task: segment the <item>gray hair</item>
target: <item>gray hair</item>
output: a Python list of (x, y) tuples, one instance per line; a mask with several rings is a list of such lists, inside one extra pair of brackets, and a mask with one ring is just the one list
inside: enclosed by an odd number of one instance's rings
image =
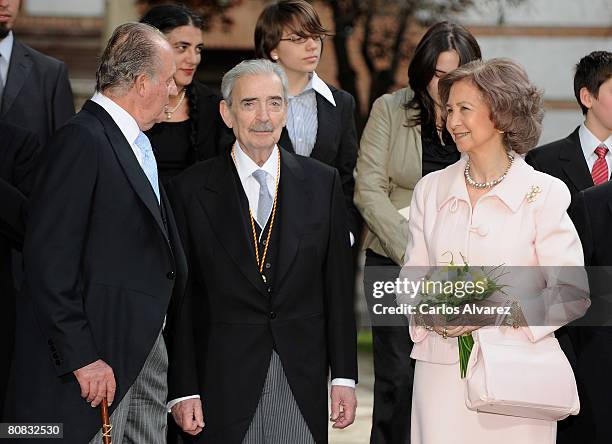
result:
[(266, 59), (252, 59), (242, 61), (223, 76), (221, 87), (221, 91), (224, 99), (228, 106), (232, 106), (232, 94), (236, 81), (242, 77), (251, 75), (274, 74), (278, 76), (281, 81), (283, 98), (284, 102), (287, 103), (288, 97), (288, 82), (287, 77), (283, 69), (278, 65)]
[(109, 40), (100, 60), (96, 74), (96, 92), (111, 90), (119, 94), (127, 92), (137, 76), (144, 74), (153, 79), (157, 77), (157, 68), (160, 64), (159, 49), (159, 43), (167, 39), (155, 28), (147, 24), (130, 22), (118, 26)]
[[(446, 104), (453, 84), (462, 80), (467, 80), (477, 87), (490, 109), (490, 118), (498, 130), (503, 131), (503, 142), (507, 149), (511, 149), (520, 154), (525, 154), (537, 144), (541, 133), (544, 113), (543, 102), (543, 93), (531, 83), (524, 69), (516, 63), (508, 59), (500, 58), (495, 58), (488, 61), (477, 60), (461, 66), (441, 78), (438, 86), (441, 103)], [(446, 121), (446, 105), (443, 112), (443, 117)]]

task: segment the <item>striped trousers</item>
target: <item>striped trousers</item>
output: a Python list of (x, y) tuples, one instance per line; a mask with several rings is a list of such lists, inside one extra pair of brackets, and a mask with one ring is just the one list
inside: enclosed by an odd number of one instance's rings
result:
[(251, 423), (243, 440), (243, 444), (314, 444), (315, 442), (294, 398), (287, 380), (278, 354), (273, 350), (268, 371), (260, 399)]
[[(112, 444), (166, 444), (167, 417), (166, 406), (167, 388), (168, 355), (163, 337), (160, 333), (139, 375), (110, 417), (112, 428)], [(90, 444), (101, 444), (103, 438), (101, 429), (90, 442)]]

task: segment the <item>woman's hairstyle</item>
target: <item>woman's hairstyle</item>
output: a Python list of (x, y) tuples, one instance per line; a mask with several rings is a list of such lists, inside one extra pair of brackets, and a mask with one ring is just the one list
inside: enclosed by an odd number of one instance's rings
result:
[[(507, 149), (511, 149), (520, 154), (524, 154), (536, 145), (541, 134), (543, 115), (543, 96), (541, 91), (532, 84), (523, 68), (509, 59), (496, 58), (488, 61), (475, 61), (462, 66), (446, 75), (440, 80), (438, 88), (441, 100), (444, 105), (448, 102), (451, 88), (457, 81), (469, 81), (479, 90), (484, 100), (488, 104), (490, 111), (490, 118), (496, 129), (503, 132), (503, 142)], [(446, 119), (446, 107), (444, 107), (443, 118)]]
[(442, 21), (430, 27), (417, 45), (408, 68), (409, 85), (415, 96), (405, 105), (405, 109), (413, 109), (418, 111), (414, 118), (407, 122), (408, 125), (435, 125), (436, 117), (435, 102), (426, 89), (434, 76), (439, 55), (445, 51), (455, 50), (459, 56), (459, 66), (481, 58), (480, 48), (475, 38), (463, 26), (447, 21)]
[(307, 37), (317, 35), (325, 36), (330, 35), (328, 30), (323, 27), (318, 14), (313, 6), (309, 3), (303, 0), (280, 0), (267, 6), (260, 15), (257, 21), (254, 35), (255, 57), (260, 58), (272, 59), (270, 54), (279, 44), (283, 35), (283, 28), (289, 28), (295, 34), (302, 37)]
[(140, 22), (148, 24), (158, 29), (165, 34), (170, 32), (177, 27), (186, 26), (193, 26), (199, 29), (203, 29), (204, 23), (202, 17), (197, 14), (186, 6), (178, 4), (166, 4), (153, 7), (140, 19)]
[[(141, 19), (140, 22), (148, 24), (158, 29), (165, 34), (172, 32), (176, 28), (184, 26), (192, 26), (201, 30), (203, 29), (204, 23), (203, 18), (184, 5), (176, 4), (165, 4), (152, 7)], [(193, 82), (185, 87), (185, 92), (188, 104), (188, 111), (191, 122), (190, 142), (193, 152), (189, 154), (195, 160), (199, 159), (199, 153), (197, 153), (197, 127), (196, 125), (198, 117), (197, 100), (198, 102), (197, 92)]]

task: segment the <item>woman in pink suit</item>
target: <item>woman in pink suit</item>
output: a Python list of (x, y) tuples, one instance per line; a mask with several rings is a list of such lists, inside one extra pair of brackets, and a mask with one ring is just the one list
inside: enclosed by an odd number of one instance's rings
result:
[[(469, 265), (546, 266), (583, 266), (582, 248), (576, 231), (566, 212), (570, 202), (570, 193), (560, 180), (536, 171), (524, 162), (521, 156), (537, 144), (543, 115), (541, 93), (530, 83), (523, 69), (509, 60), (495, 59), (487, 62), (476, 61), (460, 67), (440, 80), (439, 89), (442, 104), (446, 104), (446, 126), (462, 155), (460, 161), (440, 171), (429, 174), (417, 184), (411, 203), (409, 225), (410, 238), (405, 255), (407, 267), (440, 265), (448, 262), (450, 251), (458, 263), (462, 254)], [(416, 361), (412, 414), (411, 444), (554, 444), (556, 435), (556, 422), (474, 412), (466, 408), (464, 394), (465, 384), (459, 372), (457, 337), (471, 332), (478, 327), (448, 327), (412, 324), (411, 336), (415, 344), (411, 355)], [(511, 331), (528, 341), (535, 341), (552, 334), (556, 327), (524, 327)]]

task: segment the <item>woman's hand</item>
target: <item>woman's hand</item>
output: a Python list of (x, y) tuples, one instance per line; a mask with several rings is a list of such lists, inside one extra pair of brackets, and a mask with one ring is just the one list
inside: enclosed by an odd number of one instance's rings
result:
[(433, 331), (444, 338), (444, 339), (452, 337), (457, 337), (469, 334), (474, 331), (480, 328), (480, 326), (452, 326), (448, 327), (444, 326), (435, 326), (428, 329)]

